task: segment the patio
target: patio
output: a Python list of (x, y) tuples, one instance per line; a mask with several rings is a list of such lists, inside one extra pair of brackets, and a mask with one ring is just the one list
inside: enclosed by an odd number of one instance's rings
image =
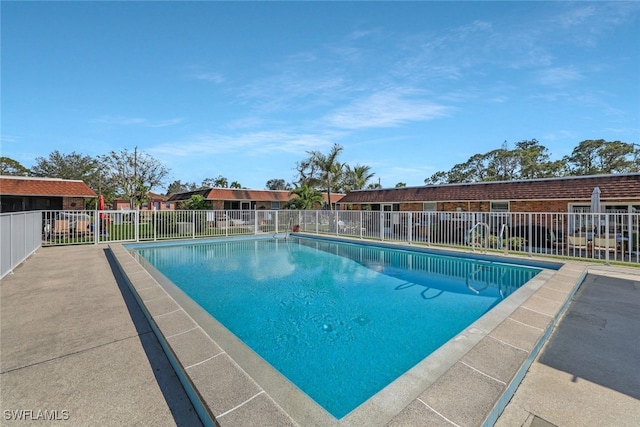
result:
[[(55, 416), (66, 417), (73, 425), (198, 425), (196, 413), (144, 316), (103, 245), (42, 248), (1, 281), (2, 324), (1, 372), (3, 425), (17, 425), (25, 423), (15, 420), (18, 413), (28, 417), (28, 411), (47, 410)], [(560, 372), (561, 366), (540, 358), (532, 365), (512, 400), (495, 425), (499, 426), (530, 425), (536, 418), (557, 425), (611, 425), (611, 419), (618, 426), (635, 425), (640, 409), (638, 398), (586, 374), (583, 368), (604, 355), (615, 362), (629, 381), (638, 381), (635, 367), (625, 361), (637, 359), (637, 342), (623, 341), (624, 335), (615, 340), (615, 353), (587, 353), (583, 360), (577, 360), (566, 373)], [(617, 313), (616, 323), (637, 331), (638, 283), (637, 269), (583, 264), (589, 271), (585, 284), (602, 287), (614, 282), (604, 308)], [(585, 328), (602, 325), (597, 319), (573, 315), (564, 316)], [(551, 337), (551, 341), (566, 330), (561, 323)], [(631, 359), (617, 357), (621, 350), (627, 352)], [(601, 311), (598, 318), (614, 319)], [(618, 310), (620, 302), (631, 309)], [(441, 419), (439, 425), (452, 425)], [(540, 357), (551, 354), (544, 349)]]

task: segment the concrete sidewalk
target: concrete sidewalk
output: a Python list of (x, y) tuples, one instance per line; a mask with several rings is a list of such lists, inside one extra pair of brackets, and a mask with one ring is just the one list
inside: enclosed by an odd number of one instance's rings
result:
[(117, 426), (147, 425), (160, 426), (197, 426), (201, 423), (179, 380), (128, 287), (116, 279), (118, 273), (112, 266), (105, 246), (84, 245), (41, 249), (2, 281), (0, 288), (1, 327), (0, 332), (0, 425), (52, 425)]
[(593, 426), (630, 427), (640, 425), (640, 271), (633, 269), (610, 268), (600, 266), (591, 268), (564, 315), (536, 360), (531, 366), (512, 399), (495, 425), (499, 427), (528, 426), (540, 427), (561, 426)]

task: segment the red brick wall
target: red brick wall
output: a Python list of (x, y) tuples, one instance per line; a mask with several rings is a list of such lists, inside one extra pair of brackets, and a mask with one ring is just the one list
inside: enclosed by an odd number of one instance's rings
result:
[(470, 202), (437, 202), (437, 210), (440, 211), (451, 212), (459, 210), (465, 212), (490, 212), (490, 202), (482, 202), (472, 201)]
[(62, 209), (65, 210), (81, 210), (85, 209), (85, 205), (84, 200), (83, 198), (67, 197), (63, 197), (63, 205)]
[(423, 205), (422, 203), (400, 203), (400, 211), (422, 211)]
[(510, 203), (510, 212), (567, 212), (568, 206), (569, 201), (559, 201), (555, 200), (553, 201), (515, 201)]

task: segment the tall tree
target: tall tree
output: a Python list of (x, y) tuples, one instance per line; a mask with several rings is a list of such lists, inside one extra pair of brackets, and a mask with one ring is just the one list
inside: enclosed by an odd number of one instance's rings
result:
[(443, 171), (439, 171), (424, 180), (425, 185), (436, 185), (443, 184), (448, 182), (448, 174)]
[(220, 175), (214, 180), (213, 185), (214, 183), (213, 187), (222, 188), (228, 188), (228, 180), (227, 178), (222, 176), (223, 175)]
[(376, 175), (371, 172), (371, 168), (370, 166), (358, 164), (352, 168), (350, 165), (345, 165), (345, 183), (343, 186), (344, 191), (347, 192), (355, 190), (361, 190), (365, 188), (370, 180)]
[(31, 174), (40, 177), (47, 177), (65, 179), (70, 179), (89, 180), (97, 173), (99, 165), (97, 159), (74, 152), (67, 154), (63, 154), (56, 150), (47, 157), (36, 157), (36, 163), (31, 169)]
[(8, 157), (0, 157), (0, 175), (17, 176), (30, 176), (30, 171), (25, 167), (17, 161)]
[(301, 185), (306, 184), (315, 188), (321, 188), (327, 192), (328, 203), (331, 210), (332, 209), (331, 200), (331, 190), (335, 191), (339, 189), (343, 176), (343, 164), (338, 162), (337, 158), (342, 151), (343, 147), (335, 143), (327, 155), (318, 151), (309, 151), (309, 158), (298, 164)]
[(483, 178), (477, 181), (505, 181), (517, 179), (518, 175), (518, 159), (514, 152), (508, 149), (505, 144), (502, 148), (490, 152), (486, 155), (487, 161), (487, 168)]
[(242, 187), (242, 186), (239, 182), (235, 181), (234, 181), (230, 184), (229, 188), (241, 189)]
[(132, 207), (138, 207), (148, 199), (148, 192), (161, 185), (169, 171), (163, 164), (146, 153), (138, 152), (136, 147), (133, 153), (127, 150), (118, 151), (112, 151), (108, 154), (100, 157), (100, 160), (108, 177), (114, 182), (118, 191), (129, 199)]
[(571, 174), (579, 176), (584, 175), (591, 175), (598, 174), (600, 171), (597, 164), (598, 151), (606, 141), (602, 140), (584, 140), (575, 147), (570, 156), (565, 156), (565, 161), (568, 165)]
[(283, 179), (271, 179), (267, 181), (265, 188), (269, 190), (291, 190), (291, 185), (288, 183)]
[(100, 157), (94, 158), (90, 156), (73, 152), (69, 154), (63, 154), (56, 150), (47, 157), (36, 157), (36, 163), (31, 169), (31, 175), (41, 177), (53, 177), (63, 179), (67, 179), (82, 180), (97, 193), (105, 195), (106, 201), (111, 201), (115, 196), (117, 189), (116, 183), (112, 181), (110, 175), (101, 161)]
[(187, 182), (183, 184), (180, 180), (176, 180), (168, 186), (166, 195), (169, 196), (173, 194), (181, 193), (186, 192), (198, 190), (198, 186), (194, 183)]
[(619, 141), (614, 141), (610, 142), (606, 142), (598, 149), (599, 163), (599, 167), (602, 173), (606, 174), (621, 173), (630, 173), (639, 171), (640, 166), (636, 160), (638, 155), (639, 149), (635, 149), (633, 144), (624, 143)]
[(519, 179), (525, 179), (546, 178), (556, 176), (560, 173), (555, 162), (550, 162), (549, 159), (548, 149), (539, 143), (535, 138), (531, 140), (524, 140), (516, 143), (514, 151), (519, 163)]

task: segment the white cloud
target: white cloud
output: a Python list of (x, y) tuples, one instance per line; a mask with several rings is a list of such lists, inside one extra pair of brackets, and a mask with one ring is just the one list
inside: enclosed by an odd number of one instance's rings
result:
[(2, 134), (0, 136), (0, 142), (4, 143), (2, 144), (9, 143), (14, 143), (18, 142), (20, 138), (16, 136), (12, 135)]
[(198, 80), (202, 80), (212, 82), (218, 84), (225, 82), (225, 78), (222, 74), (214, 72), (201, 72), (193, 75), (193, 79), (194, 78)]
[(382, 127), (394, 127), (404, 123), (430, 120), (447, 115), (452, 109), (448, 106), (437, 104), (428, 100), (411, 97), (411, 91), (400, 89), (379, 92), (355, 102), (330, 114), (325, 118), (326, 122), (332, 126), (345, 129), (377, 128)]
[(561, 26), (566, 28), (573, 27), (584, 24), (588, 20), (596, 14), (595, 6), (591, 5), (576, 8), (569, 10), (564, 13), (558, 15), (557, 20)]
[(185, 120), (182, 118), (173, 118), (175, 119), (162, 120), (164, 121), (150, 122), (148, 125), (151, 127), (156, 127), (154, 128), (161, 127), (166, 127), (171, 126), (182, 123)]
[(583, 75), (579, 71), (572, 67), (555, 67), (542, 70), (538, 73), (538, 82), (544, 85), (549, 85), (554, 86), (563, 85), (566, 83), (583, 79)]
[(118, 116), (104, 115), (94, 120), (94, 122), (106, 124), (111, 125), (125, 126), (142, 124), (146, 124), (146, 119), (135, 117), (128, 117)]
[(152, 121), (144, 118), (136, 117), (113, 116), (109, 115), (104, 115), (92, 121), (95, 122), (115, 126), (128, 126), (137, 125), (149, 127), (164, 127), (176, 125), (184, 121), (183, 117), (157, 121)]
[(322, 149), (332, 146), (335, 140), (341, 136), (337, 133), (323, 133), (316, 134), (291, 131), (258, 131), (232, 135), (224, 134), (203, 133), (189, 136), (179, 141), (167, 143), (153, 147), (149, 151), (161, 155), (184, 157), (192, 156), (196, 157), (218, 155), (228, 153), (240, 153), (246, 156), (252, 156), (282, 152), (298, 154), (303, 158), (306, 151)]

